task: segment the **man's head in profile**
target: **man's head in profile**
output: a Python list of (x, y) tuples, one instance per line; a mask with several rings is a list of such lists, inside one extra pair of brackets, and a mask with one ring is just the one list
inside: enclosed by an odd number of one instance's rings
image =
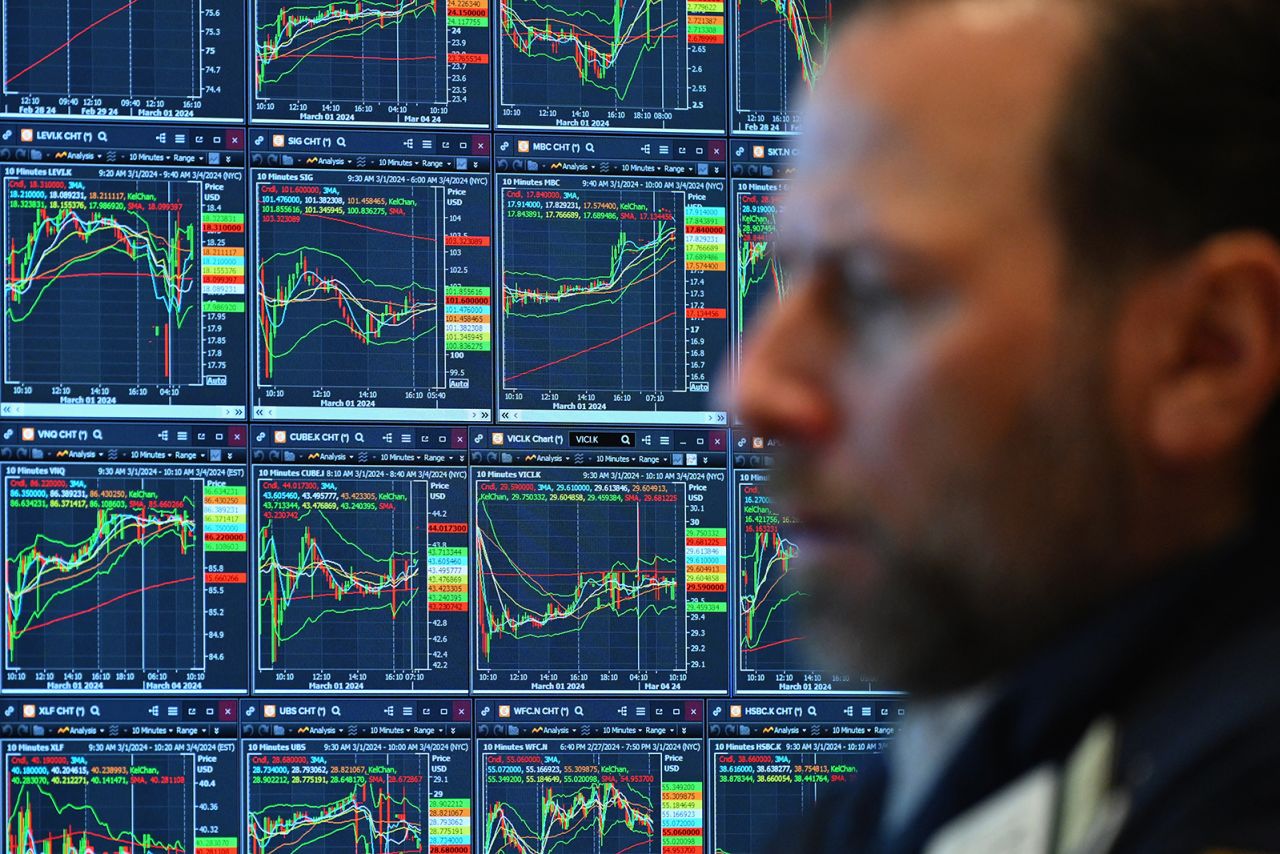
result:
[(801, 522), (805, 586), (820, 633), (844, 657), (890, 686), (926, 694), (947, 693), (1009, 671), (1113, 598), (1159, 576), (1168, 566), (1230, 538), (1257, 518), (1267, 483), (1280, 359), (1280, 3), (1269, 0), (893, 0), (868, 4), (838, 32), (806, 116), (794, 184), (778, 222), (778, 245), (791, 296), (757, 324), (746, 345), (737, 405), (746, 422), (789, 446), (774, 472), (776, 501)]

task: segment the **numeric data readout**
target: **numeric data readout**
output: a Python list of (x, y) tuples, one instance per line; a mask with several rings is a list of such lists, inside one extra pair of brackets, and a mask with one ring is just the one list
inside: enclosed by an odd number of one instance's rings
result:
[[(210, 462), (210, 456), (230, 457), (235, 452), (209, 443), (193, 448), (190, 436), (197, 428), (155, 424), (100, 427), (39, 424), (18, 428), (24, 435), (16, 450), (31, 461), (2, 464), (5, 631), (3, 686), (6, 691), (245, 691), (246, 489), (244, 466)], [(73, 457), (91, 462), (62, 462)], [(180, 432), (185, 442), (172, 442)]]
[(331, 419), (488, 420), (492, 411), (490, 188), (487, 158), (467, 155), (474, 137), (367, 131), (315, 134), (293, 131), (253, 131), (270, 153), (253, 150), (252, 161), (269, 166), (253, 170), (255, 302), (254, 315), (254, 417)]
[(490, 47), (489, 0), (338, 0), (310, 3), (253, 0), (252, 112), (254, 121), (332, 124), (415, 124), (487, 128), (490, 113), (489, 58)]
[[(671, 462), (678, 453), (683, 464), (687, 453), (574, 452), (569, 449), (567, 431), (532, 429), (504, 434), (498, 459), (516, 464), (472, 466), (475, 528), (473, 555), (477, 627), (474, 689), (478, 691), (641, 692), (654, 690), (723, 693), (727, 626), (725, 470), (705, 454), (690, 454), (696, 464), (676, 468)], [(564, 453), (547, 451), (559, 439)]]
[(238, 805), (226, 797), (235, 787), (236, 743), (232, 738), (220, 741), (141, 741), (115, 739), (99, 742), (9, 742), (5, 749), (6, 850), (20, 854), (54, 852), (127, 851), (190, 851), (196, 854), (232, 854), (239, 850), (235, 823)]
[(820, 75), (828, 51), (828, 36), (834, 15), (831, 0), (735, 0), (731, 62), (731, 128), (734, 133), (787, 134), (799, 131), (799, 112), (804, 99)]
[[(712, 394), (712, 378), (728, 351), (726, 185), (723, 162), (709, 161), (713, 147), (723, 155), (723, 141), (549, 138), (519, 139), (499, 137), (497, 224), (500, 289), (499, 422), (724, 424), (727, 416)], [(504, 146), (516, 150), (516, 157), (503, 158)]]
[(290, 425), (255, 431), (253, 458), (285, 461), (253, 466), (256, 528), (255, 631), (255, 689), (261, 691), (315, 694), (319, 692), (464, 692), (467, 688), (469, 505), (464, 433), (446, 428), (338, 427), (321, 428)]
[[(67, 146), (61, 129), (31, 129), (51, 139), (48, 147), (36, 145), (23, 153), (51, 151), (50, 160), (69, 150), (97, 165), (0, 162), (3, 171), (4, 311), (4, 376), (0, 397), (5, 415), (95, 417), (243, 418), (245, 413), (244, 171), (207, 164), (223, 162), (222, 151), (192, 151), (173, 145), (173, 136), (214, 135), (199, 129), (114, 128), (97, 132), (68, 130), (76, 140)], [(134, 165), (113, 165), (112, 137), (140, 137), (161, 150), (153, 154), (161, 164), (206, 164), (141, 166), (151, 154), (133, 155)]]
[(245, 740), (247, 821), (244, 827), (249, 850), (255, 854), (282, 854), (303, 850), (317, 854), (345, 854), (349, 852), (420, 852), (424, 854), (468, 854), (472, 849), (471, 803), (472, 753), (469, 740), (410, 741), (361, 738), (317, 741)]
[(570, 128), (651, 131), (725, 132), (725, 13), (723, 0), (554, 0), (498, 0), (497, 42), (496, 125), (499, 129)]
[(244, 6), (239, 0), (198, 0), (155, 3), (121, 0), (6, 0), (3, 4), (3, 76), (2, 113), (9, 116), (38, 117), (72, 116), (81, 118), (236, 121), (244, 118)]
[(711, 701), (707, 714), (710, 739), (708, 747), (711, 826), (709, 851), (719, 854), (752, 854), (756, 852), (789, 850), (787, 834), (799, 816), (808, 815), (823, 796), (838, 788), (853, 788), (867, 763), (876, 761), (900, 726), (905, 712), (900, 702), (888, 700), (860, 701), (806, 700), (802, 702)]

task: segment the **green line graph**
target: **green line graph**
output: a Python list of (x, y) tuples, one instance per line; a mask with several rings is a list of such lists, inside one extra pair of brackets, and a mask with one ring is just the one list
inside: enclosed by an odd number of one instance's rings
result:
[(578, 632), (593, 618), (630, 616), (639, 619), (676, 610), (681, 588), (675, 571), (679, 564), (676, 558), (663, 555), (637, 556), (630, 561), (614, 560), (607, 568), (567, 567), (550, 577), (537, 570), (526, 569), (503, 541), (503, 533), (493, 520), (486, 502), (481, 502), (477, 541), (481, 578), (481, 653), (488, 658), (495, 637), (507, 637), (517, 641), (529, 638), (553, 638)]
[(82, 270), (113, 255), (131, 265), (140, 264), (156, 298), (181, 328), (195, 303), (195, 230), (192, 224), (183, 225), (178, 217), (164, 217), (167, 225), (160, 231), (147, 218), (135, 212), (124, 215), (64, 208), (39, 211), (25, 237), (11, 245), (6, 258), (5, 298), (6, 312), (13, 322), (25, 322), (39, 306), (43, 297), (57, 284), (77, 277)]
[[(139, 774), (99, 774), (84, 766), (61, 766), (55, 784), (49, 777), (50, 767), (8, 766), (9, 813), (7, 817), (6, 850), (15, 854), (84, 854), (126, 851), (136, 854), (184, 854), (193, 848), (183, 835), (191, 830), (183, 827), (185, 791), (189, 779), (183, 774), (159, 777), (167, 782), (128, 782), (133, 775), (147, 781), (153, 776), (139, 772), (159, 770), (144, 763), (134, 762), (129, 756), (96, 755), (92, 762), (99, 767), (118, 764)], [(154, 831), (139, 829), (138, 822), (150, 820), (165, 824)], [(98, 802), (77, 803), (67, 799), (73, 791)], [(128, 825), (118, 820), (128, 817)], [(113, 821), (108, 814), (119, 817)]]
[[(360, 344), (372, 347), (390, 347), (436, 338), (438, 308), (436, 287), (412, 279), (404, 282), (380, 281), (364, 276), (341, 254), (313, 246), (305, 246), (268, 255), (259, 265), (259, 329), (263, 348), (262, 363), (265, 381), (273, 377), (277, 363), (289, 357), (312, 338), (331, 328), (340, 330)], [(268, 284), (268, 270), (276, 270), (283, 266), (287, 272), (275, 274)], [(316, 307), (324, 312), (305, 312), (305, 306)], [(311, 351), (304, 350), (302, 356), (311, 357)], [(284, 331), (292, 319), (291, 332)], [(321, 272), (321, 268), (336, 271), (332, 273)]]
[[(359, 47), (348, 49), (343, 47), (380, 31), (399, 29), (427, 15), (435, 15), (438, 8), (436, 0), (346, 0), (312, 5), (281, 6), (276, 14), (256, 27), (254, 83), (257, 94), (292, 77), (309, 61), (348, 59), (379, 59), (362, 55)], [(384, 58), (406, 64), (444, 58), (405, 56)]]
[(649, 797), (633, 787), (624, 787), (606, 781), (586, 785), (559, 795), (550, 786), (543, 792), (536, 820), (522, 815), (517, 806), (501, 801), (491, 804), (487, 809), (484, 854), (550, 854), (564, 848), (574, 849), (575, 845), (588, 844), (591, 850), (601, 850), (606, 838), (618, 831), (624, 831), (645, 840), (653, 837), (655, 828), (654, 807)]
[[(260, 530), (258, 624), (259, 637), (269, 638), (269, 660), (274, 663), (279, 660), (281, 647), (294, 640), (316, 624), (335, 616), (379, 613), (394, 621), (419, 598), (419, 560), (416, 548), (393, 549), (378, 555), (346, 536), (325, 511), (308, 509), (301, 514), (302, 531), (290, 558), (290, 547), (277, 541), (276, 530), (269, 519)], [(341, 543), (354, 559), (345, 563), (326, 556), (324, 542)], [(292, 613), (305, 603), (305, 616), (295, 617)]]
[(652, 239), (644, 241), (633, 240), (625, 231), (620, 231), (615, 242), (609, 248), (608, 269), (605, 273), (557, 277), (538, 272), (507, 269), (503, 275), (503, 310), (507, 317), (538, 318), (561, 316), (592, 307), (617, 304), (636, 286), (649, 282), (676, 262), (677, 252), (677, 235), (673, 223), (658, 221)]
[(323, 851), (335, 842), (359, 854), (387, 854), (423, 851), (424, 832), (421, 806), (406, 793), (395, 794), (382, 784), (366, 782), (352, 787), (350, 792), (330, 801), (314, 803), (271, 803), (252, 810), (249, 815), (249, 841), (253, 854), (269, 854), (282, 851), (297, 852), (317, 849)]
[[(66, 620), (87, 616), (151, 588), (181, 581), (194, 583), (194, 562), (185, 570), (177, 568), (168, 574), (179, 576), (188, 571), (189, 577), (147, 584), (138, 570), (141, 552), (154, 545), (172, 539), (180, 555), (195, 555), (192, 546), (196, 530), (194, 499), (183, 495), (180, 507), (155, 509), (95, 510), (91, 529), (81, 539), (62, 539), (41, 534), (6, 562), (6, 661), (12, 666), (21, 643), (28, 636)], [(89, 594), (83, 603), (77, 595)]]
[[(670, 0), (614, 0), (606, 12), (530, 0), (520, 4), (503, 0), (501, 6), (501, 34), (519, 55), (537, 60), (573, 64), (578, 83), (610, 94), (619, 101), (626, 101), (648, 57), (669, 42), (679, 38), (680, 24), (678, 5)], [(672, 94), (679, 99), (678, 88), (672, 83)], [(670, 48), (674, 53), (684, 46)]]

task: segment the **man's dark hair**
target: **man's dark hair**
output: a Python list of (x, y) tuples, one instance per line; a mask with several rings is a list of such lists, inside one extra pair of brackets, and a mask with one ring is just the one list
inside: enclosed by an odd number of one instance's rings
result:
[[(1220, 232), (1261, 231), (1280, 241), (1280, 0), (1063, 0), (1081, 4), (1093, 18), (1094, 42), (1081, 60), (1066, 94), (1050, 155), (1052, 204), (1074, 263), (1091, 278), (1110, 281), (1129, 271), (1175, 259)], [(1268, 512), (1280, 509), (1280, 399), (1276, 400), (1257, 435), (1256, 489)], [(870, 0), (850, 6), (889, 9), (957, 0)]]
[[(1082, 0), (1094, 15), (1096, 39), (1071, 84), (1060, 119), (1051, 162), (1055, 210), (1074, 259), (1102, 277), (1177, 258), (1217, 234), (1234, 231), (1261, 231), (1280, 241), (1280, 0)], [(1271, 512), (1280, 500), (1280, 400), (1276, 401), (1257, 434), (1256, 494)]]

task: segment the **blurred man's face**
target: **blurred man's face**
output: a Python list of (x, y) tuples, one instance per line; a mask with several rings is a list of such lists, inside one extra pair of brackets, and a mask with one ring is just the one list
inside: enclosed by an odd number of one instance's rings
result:
[(841, 37), (807, 115), (796, 180), (779, 220), (779, 245), (792, 296), (757, 325), (747, 346), (737, 404), (746, 422), (790, 446), (774, 472), (776, 500), (802, 523), (800, 557), (817, 637), (887, 686), (925, 692), (957, 689), (1007, 667), (1109, 584), (1108, 560), (1122, 514), (1122, 455), (1107, 412), (1107, 314), (1083, 284), (1071, 281), (1048, 195), (1048, 144), (1071, 69), (1088, 38), (1085, 22), (1066, 4), (997, 1), (948, 4), (864, 19)]

